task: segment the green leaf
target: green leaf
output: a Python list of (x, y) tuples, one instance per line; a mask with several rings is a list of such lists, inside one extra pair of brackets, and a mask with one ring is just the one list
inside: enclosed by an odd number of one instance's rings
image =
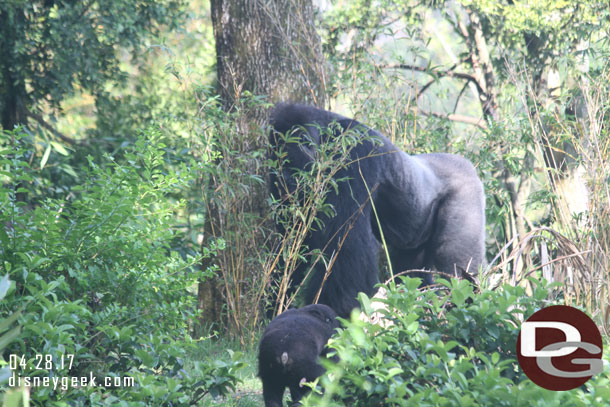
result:
[(359, 293), (358, 296), (360, 303), (361, 301), (362, 306), (362, 310), (368, 315), (370, 315), (373, 311), (370, 303), (370, 299), (363, 293)]
[(6, 333), (0, 337), (0, 350), (3, 350), (19, 336), (21, 332), (21, 328), (20, 327), (16, 327)]
[(8, 274), (7, 273), (0, 281), (0, 300), (3, 299), (11, 285)]
[(9, 380), (10, 376), (11, 378), (12, 373), (9, 367), (5, 367), (5, 368), (0, 369), (0, 384), (2, 384)]
[(54, 150), (61, 154), (65, 156), (68, 156), (69, 154), (67, 150), (60, 144), (56, 142), (52, 141), (51, 144), (53, 146)]
[(46, 149), (41, 160), (40, 167), (40, 169), (43, 169), (45, 166), (47, 162), (50, 155), (51, 149), (51, 145), (49, 144)]
[(6, 392), (4, 396), (2, 407), (29, 407), (29, 396), (27, 395), (28, 389), (24, 388), (25, 389), (12, 389)]
[(7, 318), (1, 321), (0, 322), (0, 333), (5, 332), (12, 323), (18, 319), (21, 315), (21, 311), (14, 313)]

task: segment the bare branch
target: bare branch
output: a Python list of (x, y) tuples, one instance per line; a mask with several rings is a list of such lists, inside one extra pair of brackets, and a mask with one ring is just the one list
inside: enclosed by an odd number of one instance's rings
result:
[(458, 96), (456, 97), (456, 101), (453, 110), (454, 114), (456, 112), (461, 98), (469, 84), (468, 82), (466, 83), (464, 83), (464, 85), (458, 94)]
[(424, 115), (429, 116), (448, 119), (456, 122), (460, 122), (468, 124), (474, 125), (484, 130), (488, 128), (483, 118), (477, 118), (469, 116), (458, 114), (444, 114), (433, 112), (428, 112), (421, 110), (419, 112)]
[[(476, 85), (477, 89), (480, 93), (484, 93), (483, 89), (477, 80), (475, 76), (466, 73), (453, 71), (457, 66), (458, 64), (453, 65), (452, 67), (446, 70), (428, 69), (430, 68), (407, 64), (392, 64), (382, 66), (383, 68), (390, 69), (406, 69), (424, 73), (428, 74), (437, 78), (449, 77), (466, 80)], [(426, 88), (430, 85), (426, 84), (425, 86)]]

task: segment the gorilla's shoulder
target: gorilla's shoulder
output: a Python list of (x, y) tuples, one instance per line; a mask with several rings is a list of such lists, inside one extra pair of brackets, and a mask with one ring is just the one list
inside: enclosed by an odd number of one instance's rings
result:
[(317, 124), (323, 127), (334, 121), (339, 122), (345, 120), (349, 120), (345, 117), (310, 105), (298, 103), (286, 102), (279, 102), (271, 109), (269, 122), (275, 131), (281, 133), (285, 133), (296, 126), (304, 126), (313, 124)]

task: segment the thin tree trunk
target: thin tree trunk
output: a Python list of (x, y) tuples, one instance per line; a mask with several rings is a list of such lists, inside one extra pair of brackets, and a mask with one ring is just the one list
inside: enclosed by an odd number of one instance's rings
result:
[[(484, 117), (490, 121), (497, 122), (500, 118), (500, 113), (498, 107), (497, 91), (495, 74), (483, 28), (478, 15), (472, 10), (466, 7), (466, 12), (469, 18), (468, 26), (462, 19), (458, 23), (460, 33), (468, 46), (470, 59), (478, 86), (481, 90), (479, 97)], [(504, 161), (500, 160), (496, 164), (496, 174), (502, 178), (511, 200), (512, 211), (511, 216), (513, 221), (508, 224), (514, 226), (516, 230), (512, 234), (523, 238), (527, 232), (524, 203), (529, 191), (529, 182), (523, 182), (528, 177), (517, 177), (509, 171)], [(508, 151), (501, 151), (503, 157)]]
[[(12, 24), (8, 24), (0, 23), (0, 102), (0, 117), (2, 128), (7, 130), (11, 130), (17, 125), (26, 122), (25, 107), (25, 102), (26, 96), (25, 85), (16, 81), (11, 70), (13, 54), (15, 47), (14, 39), (15, 37), (11, 31)], [(7, 11), (0, 11), (0, 22), (8, 21), (9, 15)], [(18, 11), (13, 18), (17, 20), (23, 19), (22, 11)]]

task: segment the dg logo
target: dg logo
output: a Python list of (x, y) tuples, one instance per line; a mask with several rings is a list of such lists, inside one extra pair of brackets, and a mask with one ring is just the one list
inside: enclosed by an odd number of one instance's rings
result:
[(595, 374), (602, 372), (603, 368), (602, 357), (602, 338), (599, 330), (593, 321), (583, 312), (573, 307), (558, 305), (541, 309), (535, 313), (521, 325), (521, 329), (517, 342), (517, 351), (519, 364), (528, 378), (541, 387), (551, 390), (560, 391), (569, 390), (582, 385)]

